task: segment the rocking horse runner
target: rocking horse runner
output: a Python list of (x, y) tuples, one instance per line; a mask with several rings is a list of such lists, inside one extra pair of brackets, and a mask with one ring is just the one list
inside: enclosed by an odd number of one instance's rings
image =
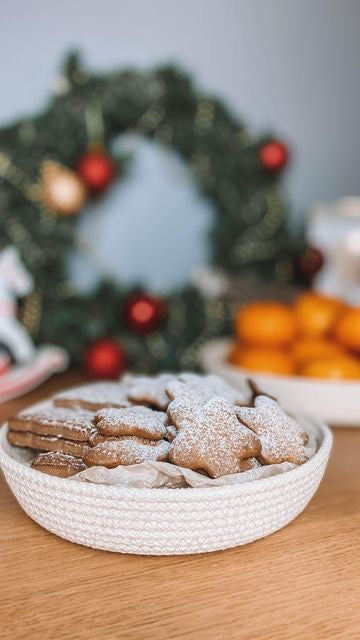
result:
[[(0, 403), (22, 394), (37, 386), (52, 374), (65, 369), (68, 363), (68, 357), (65, 351), (59, 347), (49, 346), (38, 348), (34, 346), (30, 336), (25, 328), (18, 320), (16, 314), (16, 298), (27, 295), (34, 287), (33, 279), (22, 263), (16, 247), (9, 246), (0, 253), (0, 388)], [(6, 361), (1, 372), (1, 351), (9, 352), (16, 364), (8, 369)]]

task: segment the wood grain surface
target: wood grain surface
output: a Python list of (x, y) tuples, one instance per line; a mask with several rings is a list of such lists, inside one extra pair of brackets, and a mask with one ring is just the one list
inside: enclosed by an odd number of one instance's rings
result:
[[(18, 505), (1, 476), (0, 483), (0, 638), (6, 640), (30, 639), (53, 640), (146, 640), (192, 639), (202, 640), (358, 640), (360, 636), (360, 430), (336, 429), (334, 447), (327, 473), (315, 497), (303, 514), (283, 530), (247, 546), (216, 553), (179, 557), (139, 557), (94, 550), (67, 542), (47, 532), (28, 518)], [(0, 407), (0, 417), (4, 419), (24, 406), (80, 379), (77, 373), (54, 378), (34, 393)]]

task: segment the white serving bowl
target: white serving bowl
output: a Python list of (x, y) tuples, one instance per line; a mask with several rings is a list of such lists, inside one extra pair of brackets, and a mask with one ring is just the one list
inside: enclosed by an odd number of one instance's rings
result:
[(250, 378), (255, 381), (262, 390), (276, 397), (284, 408), (289, 411), (310, 414), (333, 426), (353, 427), (360, 426), (360, 382), (354, 381), (326, 380), (297, 376), (291, 376), (257, 373), (231, 365), (226, 361), (231, 341), (227, 339), (219, 339), (208, 342), (202, 350), (200, 357), (201, 365), (205, 372), (217, 374), (222, 377), (235, 387), (244, 389), (244, 381)]
[(245, 544), (272, 533), (283, 527), (301, 513), (316, 491), (324, 473), (332, 444), (332, 434), (325, 425), (312, 421), (318, 444), (317, 452), (308, 462), (282, 474), (237, 485), (207, 488), (149, 489), (127, 488), (95, 484), (45, 475), (14, 459), (14, 449), (7, 443), (5, 427), (0, 432), (0, 463), (9, 486), (25, 512), (41, 526), (65, 539), (91, 547), (117, 552), (152, 555), (188, 554), (214, 551)]

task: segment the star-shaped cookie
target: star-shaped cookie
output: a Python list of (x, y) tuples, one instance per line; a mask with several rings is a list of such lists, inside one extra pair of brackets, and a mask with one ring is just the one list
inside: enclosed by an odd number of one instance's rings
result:
[(168, 373), (163, 373), (153, 377), (141, 376), (136, 376), (128, 375), (123, 378), (123, 382), (128, 386), (128, 399), (133, 402), (140, 404), (145, 404), (154, 406), (160, 409), (166, 409), (169, 403), (169, 398), (166, 392), (166, 387), (169, 382), (175, 379), (176, 375)]
[(156, 411), (148, 407), (138, 406), (131, 406), (133, 407), (115, 409), (113, 408), (100, 410), (96, 414), (93, 422), (100, 433), (106, 436), (113, 436), (117, 437), (124, 436), (134, 436), (156, 440), (163, 438), (166, 434), (167, 413)]
[(92, 448), (89, 448), (84, 455), (84, 462), (89, 466), (103, 466), (109, 468), (114, 468), (120, 465), (129, 465), (138, 464), (148, 461), (165, 461), (167, 457), (170, 444), (164, 440), (152, 440), (141, 438), (134, 436), (129, 437), (125, 436), (109, 441), (101, 442)]
[(169, 399), (183, 401), (204, 401), (212, 397), (215, 393), (208, 386), (197, 383), (191, 383), (178, 380), (171, 380), (166, 386), (166, 392)]
[[(256, 457), (260, 450), (260, 442), (256, 435), (239, 423), (233, 407), (229, 401), (224, 398), (214, 395), (209, 398), (198, 401), (189, 397), (182, 400), (176, 400), (168, 406), (170, 415), (175, 414), (174, 424), (180, 432), (170, 444), (169, 457), (170, 461), (177, 465), (195, 470), (204, 470), (213, 478), (242, 471), (241, 461), (247, 458)], [(176, 411), (172, 411), (174, 402), (176, 406)], [(183, 405), (184, 411), (181, 410), (181, 401)]]
[(263, 464), (275, 464), (287, 461), (294, 464), (302, 464), (308, 459), (304, 445), (308, 437), (303, 431), (295, 419), (287, 415), (275, 400), (267, 396), (261, 395), (254, 400), (255, 407), (235, 407), (236, 413), (240, 421), (259, 436), (261, 443), (261, 453), (258, 457)]
[(183, 382), (179, 380), (174, 380), (167, 385), (166, 390), (168, 395), (172, 400), (168, 407), (168, 415), (170, 424), (180, 431), (187, 425), (192, 423), (194, 408), (199, 409), (205, 403), (213, 397), (214, 395), (209, 388), (198, 384), (191, 384)]
[(234, 404), (241, 405), (245, 404), (249, 399), (251, 394), (246, 383), (244, 383), (244, 389), (240, 390), (233, 387), (218, 376), (213, 374), (201, 375), (194, 373), (184, 372), (179, 375), (179, 379), (184, 382), (191, 385), (207, 388), (214, 394), (225, 398)]

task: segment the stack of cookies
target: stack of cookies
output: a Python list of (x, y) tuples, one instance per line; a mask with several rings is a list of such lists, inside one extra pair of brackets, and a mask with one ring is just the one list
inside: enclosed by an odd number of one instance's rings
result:
[(245, 395), (215, 376), (204, 376), (188, 373), (178, 375), (165, 373), (155, 377), (139, 377), (126, 375), (120, 383), (93, 383), (57, 394), (46, 408), (35, 408), (22, 412), (9, 420), (8, 441), (13, 445), (40, 451), (32, 463), (33, 469), (67, 478), (91, 466), (116, 467), (120, 465), (132, 465), (150, 461), (166, 461), (176, 465), (205, 473), (214, 478), (229, 474), (239, 473), (259, 466), (287, 461), (300, 465), (307, 460), (305, 445), (308, 438), (296, 421), (285, 413), (274, 399), (254, 389)]

